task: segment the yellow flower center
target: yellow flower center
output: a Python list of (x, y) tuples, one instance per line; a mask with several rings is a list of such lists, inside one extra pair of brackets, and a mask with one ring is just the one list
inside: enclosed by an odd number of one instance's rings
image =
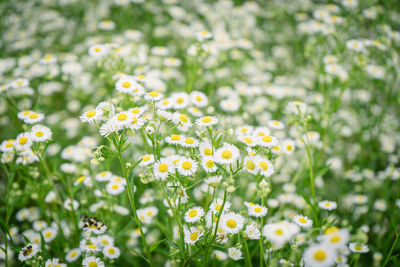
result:
[(89, 119), (90, 118), (96, 115), (96, 111), (95, 110), (91, 110), (87, 112), (86, 115)]
[(190, 239), (193, 241), (197, 239), (199, 235), (197, 232), (194, 232), (190, 234)]
[(204, 123), (210, 123), (212, 120), (212, 118), (208, 116), (205, 117), (201, 119), (203, 120), (201, 120), (203, 124)]
[(206, 163), (206, 166), (210, 168), (212, 168), (214, 166), (214, 162), (212, 160), (208, 160)]
[(229, 219), (226, 223), (227, 226), (232, 229), (236, 227), (237, 225), (236, 221), (232, 219)]
[(200, 96), (196, 96), (195, 99), (196, 101), (201, 102), (202, 101), (202, 97)]
[(113, 248), (109, 248), (108, 251), (109, 254), (115, 254), (116, 250)]
[(192, 209), (194, 210), (189, 211), (188, 216), (193, 218), (194, 217), (197, 215), (198, 211), (196, 209)]
[(259, 213), (263, 210), (261, 209), (263, 208), (258, 207), (254, 208), (255, 213), (256, 212)]
[(86, 177), (84, 176), (80, 176), (82, 177), (77, 178), (77, 182), (80, 183), (84, 181)]
[(29, 112), (31, 111), (24, 111), (23, 114), (25, 116), (31, 113)]
[(190, 138), (187, 138), (185, 141), (185, 143), (192, 144), (194, 143), (194, 139)]
[(251, 144), (252, 143), (252, 139), (248, 137), (246, 137), (242, 140), (248, 144)]
[(72, 258), (76, 256), (78, 253), (75, 251), (73, 251), (70, 255)]
[(314, 259), (318, 261), (322, 261), (326, 259), (327, 255), (325, 251), (321, 250), (316, 250), (318, 251), (314, 252)]
[(335, 232), (339, 230), (337, 227), (330, 227), (326, 229), (325, 234), (327, 234)]
[(254, 162), (249, 160), (249, 161), (246, 162), (246, 165), (247, 169), (252, 170), (256, 169), (255, 168), (255, 166)]
[(129, 88), (131, 85), (131, 83), (127, 81), (126, 81), (122, 83), (122, 86), (125, 88)]
[(158, 166), (160, 167), (158, 168), (160, 172), (166, 172), (168, 169), (168, 165), (166, 163), (162, 163)]
[(267, 142), (267, 143), (272, 141), (272, 137), (270, 136), (265, 136), (261, 139), (265, 142)]
[(118, 184), (113, 184), (112, 187), (113, 190), (115, 190), (119, 188)]
[(96, 52), (100, 52), (101, 50), (101, 48), (97, 47), (93, 50)]
[(8, 148), (13, 147), (13, 143), (10, 142), (6, 143), (5, 147), (6, 146)]
[(34, 113), (29, 116), (31, 119), (35, 119), (38, 118), (38, 114)]
[(153, 91), (148, 94), (152, 97), (156, 97), (160, 94), (156, 91)]
[(307, 221), (305, 218), (301, 217), (297, 220), (302, 223), (306, 223)]
[(181, 98), (177, 98), (177, 103), (178, 103), (180, 104), (184, 102), (184, 99), (180, 97)]
[(179, 114), (179, 119), (184, 122), (188, 122), (188, 117), (186, 115), (182, 114), (180, 116)]
[(226, 150), (221, 153), (222, 158), (226, 159), (230, 159), (232, 156), (232, 152), (228, 150)]
[(143, 161), (147, 161), (151, 159), (151, 157), (147, 155), (143, 157)]
[(276, 235), (283, 235), (284, 233), (281, 229), (277, 229), (274, 231)]
[(217, 204), (215, 207), (215, 210), (218, 211), (221, 209), (221, 204)]
[(290, 151), (294, 148), (293, 147), (292, 145), (287, 145), (287, 150)]
[(172, 135), (171, 138), (172, 140), (176, 141), (181, 139), (180, 135)]
[(334, 236), (329, 240), (333, 243), (336, 243), (340, 241), (341, 239), (342, 238), (338, 235)]
[(92, 244), (91, 244), (87, 247), (90, 249), (97, 249), (97, 246)]
[(128, 116), (126, 115), (128, 114), (122, 113), (118, 115), (117, 118), (119, 121), (123, 121), (127, 119)]
[(35, 131), (35, 135), (38, 137), (41, 137), (45, 134), (41, 131), (37, 131), (36, 133)]
[(20, 138), (19, 143), (21, 145), (23, 145), (27, 143), (28, 142), (28, 138), (24, 136)]
[(45, 235), (46, 238), (50, 238), (53, 234), (51, 232), (47, 232)]
[(204, 150), (204, 154), (208, 156), (212, 155), (212, 149), (209, 148), (205, 148)]
[(192, 163), (189, 161), (184, 161), (182, 164), (182, 168), (185, 168), (183, 169), (188, 170), (192, 168)]
[(135, 108), (130, 111), (135, 114), (139, 114), (140, 113), (140, 109), (139, 108)]
[(264, 170), (268, 170), (268, 164), (267, 163), (262, 161), (263, 162), (259, 162), (259, 166)]

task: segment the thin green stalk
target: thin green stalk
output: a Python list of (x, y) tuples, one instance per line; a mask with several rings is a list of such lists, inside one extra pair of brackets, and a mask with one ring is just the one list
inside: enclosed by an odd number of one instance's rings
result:
[(252, 267), (253, 266), (252, 264), (251, 257), (248, 246), (247, 241), (245, 236), (244, 238), (244, 243), (247, 257), (248, 265), (248, 266)]
[(400, 232), (396, 232), (396, 236), (394, 241), (388, 254), (386, 257), (386, 258), (383, 265), (381, 266), (384, 267), (389, 263), (389, 262), (394, 249), (398, 241), (400, 236)]

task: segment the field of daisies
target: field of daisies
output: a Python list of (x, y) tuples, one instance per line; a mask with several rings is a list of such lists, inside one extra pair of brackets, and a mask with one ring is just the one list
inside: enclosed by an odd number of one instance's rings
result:
[(167, 0), (8, 0), (0, 2), (0, 266), (64, 267), (69, 266), (101, 267), (106, 266), (248, 266), (252, 267), (283, 266), (313, 267), (322, 266), (400, 266), (400, 124), (400, 2), (396, 0), (338, 0), (328, 1), (306, 0), (195, 0), (191, 1)]

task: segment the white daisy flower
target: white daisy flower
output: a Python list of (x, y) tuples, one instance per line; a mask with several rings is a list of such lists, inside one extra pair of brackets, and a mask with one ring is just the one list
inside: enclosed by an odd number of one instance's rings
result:
[(52, 135), (52, 134), (51, 130), (47, 127), (42, 125), (34, 125), (31, 130), (31, 136), (34, 142), (42, 142), (51, 139)]
[(255, 161), (258, 168), (260, 172), (263, 176), (267, 177), (271, 176), (274, 172), (274, 168), (271, 162), (268, 160), (260, 156), (255, 156)]
[(175, 134), (170, 136), (169, 136), (165, 138), (165, 142), (172, 145), (177, 145), (182, 143), (182, 139), (183, 141), (187, 138), (183, 135)]
[(90, 47), (88, 51), (90, 56), (92, 56), (96, 58), (101, 58), (109, 54), (110, 50), (110, 48), (108, 45), (98, 44)]
[(187, 115), (180, 113), (174, 113), (173, 119), (174, 123), (178, 124), (178, 126), (180, 126), (184, 128), (192, 127), (192, 124), (190, 119)]
[(233, 212), (222, 213), (220, 220), (220, 225), (223, 230), (228, 233), (235, 234), (239, 232), (243, 227), (244, 222), (244, 218), (240, 215)]
[(24, 122), (28, 124), (34, 124), (39, 122), (43, 120), (44, 118), (44, 114), (35, 112), (31, 112), (25, 119), (24, 117)]
[(262, 217), (266, 215), (268, 210), (266, 207), (259, 205), (252, 205), (248, 207), (248, 212), (250, 216), (257, 217)]
[(268, 122), (268, 126), (272, 129), (279, 130), (283, 129), (286, 126), (281, 122), (276, 120), (272, 120)]
[(118, 113), (117, 114), (113, 116), (111, 120), (113, 120), (119, 128), (123, 128), (123, 127), (127, 126), (132, 123), (132, 121), (133, 117), (134, 117), (132, 113), (125, 111)]
[(196, 121), (196, 125), (202, 126), (206, 127), (214, 125), (218, 123), (218, 121), (217, 117), (213, 116), (203, 116), (205, 117), (198, 118)]
[(82, 262), (82, 266), (87, 267), (105, 267), (104, 262), (101, 261), (100, 258), (94, 256), (91, 256), (84, 258)]
[(204, 234), (196, 227), (193, 226), (189, 228), (189, 229), (185, 227), (184, 232), (184, 240), (186, 244), (192, 245), (196, 243)]
[(143, 118), (139, 118), (136, 116), (132, 116), (130, 120), (130, 123), (127, 124), (126, 127), (132, 130), (137, 130), (141, 128), (144, 124), (146, 122)]
[(262, 135), (264, 136), (259, 136), (257, 141), (259, 146), (269, 148), (271, 148), (277, 145), (278, 145), (278, 139), (276, 137), (268, 135)]
[(179, 92), (177, 93), (173, 93), (170, 97), (172, 103), (172, 107), (175, 109), (182, 109), (187, 107), (190, 103), (189, 96), (187, 93), (183, 92)]
[(102, 252), (105, 257), (111, 259), (115, 259), (119, 258), (120, 254), (120, 249), (112, 245), (108, 245), (103, 248)]
[(215, 153), (215, 158), (218, 163), (223, 164), (232, 164), (236, 162), (240, 155), (240, 151), (239, 150), (236, 146), (226, 143), (224, 143), (223, 146), (218, 149)]
[(357, 253), (365, 253), (369, 252), (369, 249), (367, 245), (363, 244), (358, 244), (354, 242), (349, 244), (349, 248), (352, 252)]
[(336, 202), (325, 200), (320, 202), (319, 201), (318, 206), (322, 209), (331, 211), (332, 210), (333, 210), (337, 208), (337, 206)]
[(23, 249), (19, 252), (18, 259), (20, 261), (25, 261), (32, 258), (33, 257), (37, 254), (39, 250), (39, 246), (36, 244), (29, 244), (22, 248)]
[(265, 238), (272, 242), (275, 246), (279, 247), (283, 246), (286, 242), (290, 241), (290, 239), (300, 231), (300, 227), (295, 224), (284, 221), (279, 222), (267, 224), (263, 227), (263, 229), (262, 233)]
[(143, 86), (136, 81), (133, 76), (124, 75), (118, 79), (115, 85), (116, 90), (122, 93), (125, 93), (136, 96), (140, 96), (144, 94), (145, 90)]
[(197, 91), (192, 91), (190, 95), (190, 101), (196, 106), (202, 108), (200, 107), (204, 107), (208, 105), (208, 98), (204, 93)]
[(239, 137), (240, 136), (247, 135), (251, 135), (253, 131), (254, 127), (249, 125), (243, 125), (245, 126), (241, 126), (237, 128), (236, 127), (235, 134), (235, 135)]
[(295, 148), (295, 142), (291, 140), (285, 140), (284, 142), (283, 140), (282, 146), (282, 150), (283, 150), (285, 154), (292, 154)]
[(193, 160), (189, 158), (182, 158), (179, 163), (177, 167), (178, 173), (184, 176), (188, 176), (193, 175), (196, 171), (198, 166), (196, 162)]
[(101, 251), (100, 245), (96, 238), (92, 237), (89, 239), (82, 239), (80, 242), (79, 247), (81, 251), (90, 252), (96, 253), (97, 252)]
[[(223, 199), (217, 198), (211, 203), (209, 209), (212, 213), (217, 214), (219, 213), (222, 207), (223, 203)], [(225, 201), (224, 208), (223, 212), (226, 212), (231, 207), (231, 203), (229, 201)]]
[(106, 186), (106, 192), (112, 195), (118, 195), (122, 193), (125, 189), (125, 185), (124, 187), (122, 184), (115, 182), (109, 182)]
[(1, 143), (0, 147), (0, 151), (3, 152), (10, 152), (14, 150), (15, 146), (15, 139), (7, 139), (9, 140), (5, 140)]
[(305, 264), (306, 267), (328, 266), (333, 266), (335, 263), (336, 253), (334, 249), (328, 246), (321, 244), (316, 244), (308, 247), (304, 252), (303, 257)]
[(175, 169), (174, 167), (168, 159), (163, 158), (158, 161), (159, 162), (154, 163), (153, 168), (154, 175), (156, 179), (160, 180), (164, 180), (168, 177), (169, 173), (173, 172)]
[(154, 155), (148, 154), (145, 155), (141, 157), (142, 161), (139, 164), (139, 166), (147, 166), (153, 163), (154, 163)]
[(258, 138), (254, 137), (255, 136), (244, 135), (240, 135), (239, 137), (238, 135), (238, 140), (240, 141), (249, 147), (253, 147), (257, 145), (258, 145)]
[(140, 106), (142, 107), (137, 107), (129, 109), (128, 112), (132, 113), (135, 116), (140, 116), (149, 108), (146, 106)]
[(52, 259), (48, 259), (45, 263), (45, 267), (67, 267), (67, 265), (62, 263), (60, 263), (58, 258), (54, 258)]
[(191, 115), (195, 117), (199, 117), (203, 116), (203, 113), (199, 108), (195, 107), (191, 107), (186, 110), (191, 114)]
[(152, 91), (150, 92), (145, 94), (145, 99), (157, 102), (158, 101), (159, 101), (163, 98), (163, 94), (156, 91)]
[(293, 219), (294, 222), (298, 225), (305, 228), (310, 228), (312, 225), (313, 223), (314, 222), (305, 216), (301, 215), (296, 215)]
[(97, 241), (100, 245), (101, 246), (105, 247), (106, 246), (110, 245), (114, 245), (114, 241), (113, 237), (110, 236), (106, 234), (102, 234), (104, 235), (100, 235), (97, 237)]
[(72, 262), (78, 259), (82, 253), (80, 249), (79, 248), (75, 248), (71, 250), (67, 253), (65, 258), (67, 262)]
[(321, 242), (326, 244), (332, 247), (336, 248), (340, 248), (345, 246), (349, 240), (350, 239), (350, 235), (348, 230), (344, 229), (339, 229), (339, 230), (331, 232), (328, 233), (323, 235), (318, 238)]
[(137, 214), (140, 221), (145, 224), (149, 224), (152, 223), (154, 217), (157, 216), (158, 212), (158, 209), (155, 207), (146, 207), (148, 208), (139, 209), (137, 210)]
[(229, 258), (230, 258), (235, 261), (237, 261), (244, 258), (242, 256), (242, 252), (239, 248), (231, 247), (232, 248), (228, 248), (228, 254)]
[(191, 137), (184, 137), (186, 138), (182, 138), (179, 143), (181, 146), (189, 148), (193, 148), (198, 147), (199, 143), (200, 142), (196, 139)]
[(260, 169), (258, 164), (257, 163), (257, 158), (250, 156), (246, 156), (244, 159), (244, 166), (246, 170), (250, 173), (255, 175), (258, 174), (258, 173)]
[(162, 109), (163, 110), (172, 108), (173, 104), (170, 98), (164, 98), (166, 99), (162, 99), (162, 100), (157, 102), (156, 105), (156, 106), (158, 109)]
[(16, 138), (15, 143), (15, 148), (18, 150), (25, 150), (29, 149), (32, 145), (33, 143), (33, 139), (31, 135), (31, 133), (27, 132), (22, 132), (24, 133), (20, 133)]
[(214, 172), (218, 169), (215, 163), (214, 157), (212, 156), (206, 156), (201, 159), (201, 165), (203, 169), (207, 172)]
[(202, 157), (207, 156), (211, 156), (213, 155), (213, 151), (211, 143), (207, 142), (201, 142), (199, 145), (199, 147), (200, 153)]
[(46, 243), (53, 241), (56, 237), (58, 233), (58, 232), (57, 228), (49, 227), (42, 230), (42, 235)]
[(184, 216), (185, 221), (189, 223), (193, 223), (199, 221), (204, 215), (205, 214), (203, 209), (201, 207), (197, 206), (192, 208), (190, 208), (185, 214), (185, 218)]
[(101, 120), (103, 116), (103, 110), (101, 109), (92, 109), (90, 110), (85, 112), (80, 116), (80, 120), (85, 123), (85, 122), (92, 123), (90, 122)]
[(112, 172), (108, 171), (105, 171), (98, 173), (95, 178), (98, 181), (102, 182), (107, 181), (111, 179), (113, 175)]
[(207, 31), (199, 31), (201, 32), (196, 32), (196, 39), (201, 42), (202, 41), (207, 40), (213, 38), (213, 37), (212, 33), (211, 33)]
[(261, 233), (256, 224), (250, 224), (246, 226), (245, 231), (246, 237), (252, 240), (256, 240), (260, 239), (261, 235)]

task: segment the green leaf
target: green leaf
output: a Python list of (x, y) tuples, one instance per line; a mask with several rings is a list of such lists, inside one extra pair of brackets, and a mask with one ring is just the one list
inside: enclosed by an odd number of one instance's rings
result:
[(161, 239), (163, 240), (160, 240), (151, 245), (150, 249), (150, 253), (154, 251), (161, 243), (165, 241), (165, 239)]
[(170, 240), (166, 239), (167, 243), (172, 247), (176, 249), (177, 249), (181, 248), (174, 242)]
[(328, 171), (332, 164), (327, 164), (329, 165), (326, 165), (318, 171), (318, 172), (315, 177), (317, 177), (321, 176), (321, 177)]

